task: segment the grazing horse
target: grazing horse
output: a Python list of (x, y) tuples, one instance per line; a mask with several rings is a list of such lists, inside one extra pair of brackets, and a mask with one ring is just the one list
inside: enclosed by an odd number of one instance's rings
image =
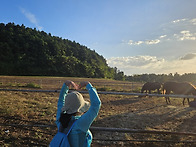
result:
[[(165, 84), (164, 82), (163, 89), (163, 94), (165, 91), (165, 94), (170, 94), (171, 92), (171, 91), (175, 94), (189, 95), (193, 94), (191, 95), (196, 95), (196, 87), (189, 83), (185, 82), (180, 82), (182, 83), (176, 82), (166, 82)], [(169, 97), (165, 97), (167, 104), (170, 104), (171, 103)], [(184, 97), (183, 101), (183, 105), (184, 105), (185, 99)], [(188, 104), (189, 102), (189, 98), (187, 98)]]
[(151, 94), (151, 90), (157, 90), (157, 93), (160, 94), (160, 90), (159, 90), (161, 87), (161, 83), (157, 82), (148, 82), (144, 84), (141, 90), (141, 92), (142, 94), (145, 90), (147, 94), (147, 92), (148, 90), (150, 95)]

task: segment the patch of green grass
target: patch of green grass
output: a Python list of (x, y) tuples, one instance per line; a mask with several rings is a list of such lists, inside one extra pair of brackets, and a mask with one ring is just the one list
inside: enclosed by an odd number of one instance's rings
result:
[(141, 88), (140, 87), (136, 87), (130, 91), (134, 92), (132, 93), (140, 93), (141, 92)]
[[(18, 87), (31, 88), (41, 88), (39, 89), (43, 88), (38, 84), (32, 82), (30, 83), (23, 84), (21, 83), (8, 83), (7, 86), (12, 87)], [(1, 82), (0, 85), (3, 85)]]
[(22, 87), (33, 88), (40, 88), (42, 87), (38, 84), (32, 83), (28, 83), (24, 86)]
[(95, 89), (97, 89), (97, 91), (111, 91), (111, 89), (107, 87), (100, 87)]
[(15, 87), (15, 84), (13, 83), (8, 83), (7, 85), (11, 87)]

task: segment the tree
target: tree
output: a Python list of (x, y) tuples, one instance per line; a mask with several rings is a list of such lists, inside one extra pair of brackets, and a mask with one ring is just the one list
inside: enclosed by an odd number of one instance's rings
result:
[(114, 77), (114, 73), (115, 74), (107, 64), (105, 59), (94, 51), (74, 41), (73, 42), (67, 39), (63, 39), (57, 36), (52, 36), (49, 32), (48, 34), (43, 31), (37, 31), (35, 28), (33, 29), (26, 27), (22, 24), (23, 25), (16, 25), (13, 23), (3, 24), (2, 22), (0, 25), (0, 53), (1, 51), (0, 60), (0, 69), (6, 69), (0, 71), (0, 74), (17, 75), (39, 75), (62, 76), (72, 76), (104, 78), (109, 78)]

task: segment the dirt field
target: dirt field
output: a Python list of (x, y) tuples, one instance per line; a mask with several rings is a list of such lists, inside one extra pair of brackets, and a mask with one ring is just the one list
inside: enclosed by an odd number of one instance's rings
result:
[[(99, 114), (92, 126), (95, 127), (124, 128), (143, 130), (172, 131), (175, 132), (185, 132), (196, 133), (196, 108), (192, 108), (188, 105), (182, 106), (182, 99), (171, 98), (172, 105), (167, 105), (164, 98), (150, 97), (146, 97), (140, 98), (137, 96), (99, 94), (102, 104)], [(58, 101), (58, 93), (29, 92), (7, 91), (0, 91), (0, 99), (1, 105), (0, 109), (1, 113), (0, 119), (1, 125), (1, 135), (0, 146), (47, 146), (56, 132), (55, 122), (57, 99)], [(178, 146), (196, 146), (196, 143), (181, 143), (184, 141), (196, 141), (196, 136), (177, 135), (155, 134), (145, 134), (141, 133), (135, 134), (131, 133), (109, 132), (92, 131), (94, 138), (92, 146), (94, 147), (101, 146)], [(143, 83), (137, 83), (125, 82), (101, 79), (66, 78), (38, 77), (16, 77), (0, 76), (0, 88), (19, 89), (33, 89), (31, 88), (23, 86), (28, 83), (34, 83), (40, 85), (41, 90), (59, 90), (65, 80), (69, 79), (78, 82), (84, 80), (89, 80), (98, 90), (106, 90), (132, 92), (139, 91)], [(35, 127), (25, 126), (23, 125), (45, 125), (43, 126)], [(83, 94), (84, 98), (88, 100), (88, 94)], [(146, 140), (146, 142), (140, 141), (142, 140)], [(157, 141), (164, 141), (162, 142), (155, 142)], [(154, 142), (151, 140), (157, 140)]]

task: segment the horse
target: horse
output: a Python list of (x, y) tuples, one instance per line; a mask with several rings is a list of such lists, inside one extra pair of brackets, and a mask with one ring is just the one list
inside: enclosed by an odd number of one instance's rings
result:
[(148, 90), (149, 92), (149, 94), (151, 94), (151, 90), (157, 90), (157, 93), (160, 94), (160, 90), (158, 89), (160, 89), (162, 84), (158, 82), (149, 82), (145, 83), (142, 87), (141, 92), (142, 94), (145, 90), (147, 94)]
[[(168, 94), (172, 93), (171, 92), (171, 91), (175, 94), (189, 95), (193, 94), (191, 95), (196, 95), (196, 87), (191, 84), (192, 83), (184, 82), (165, 82), (163, 85), (163, 93)], [(167, 104), (171, 104), (169, 97), (165, 97), (166, 101)], [(185, 105), (185, 98), (183, 98), (183, 105)], [(188, 104), (189, 102), (189, 98), (187, 98)]]

